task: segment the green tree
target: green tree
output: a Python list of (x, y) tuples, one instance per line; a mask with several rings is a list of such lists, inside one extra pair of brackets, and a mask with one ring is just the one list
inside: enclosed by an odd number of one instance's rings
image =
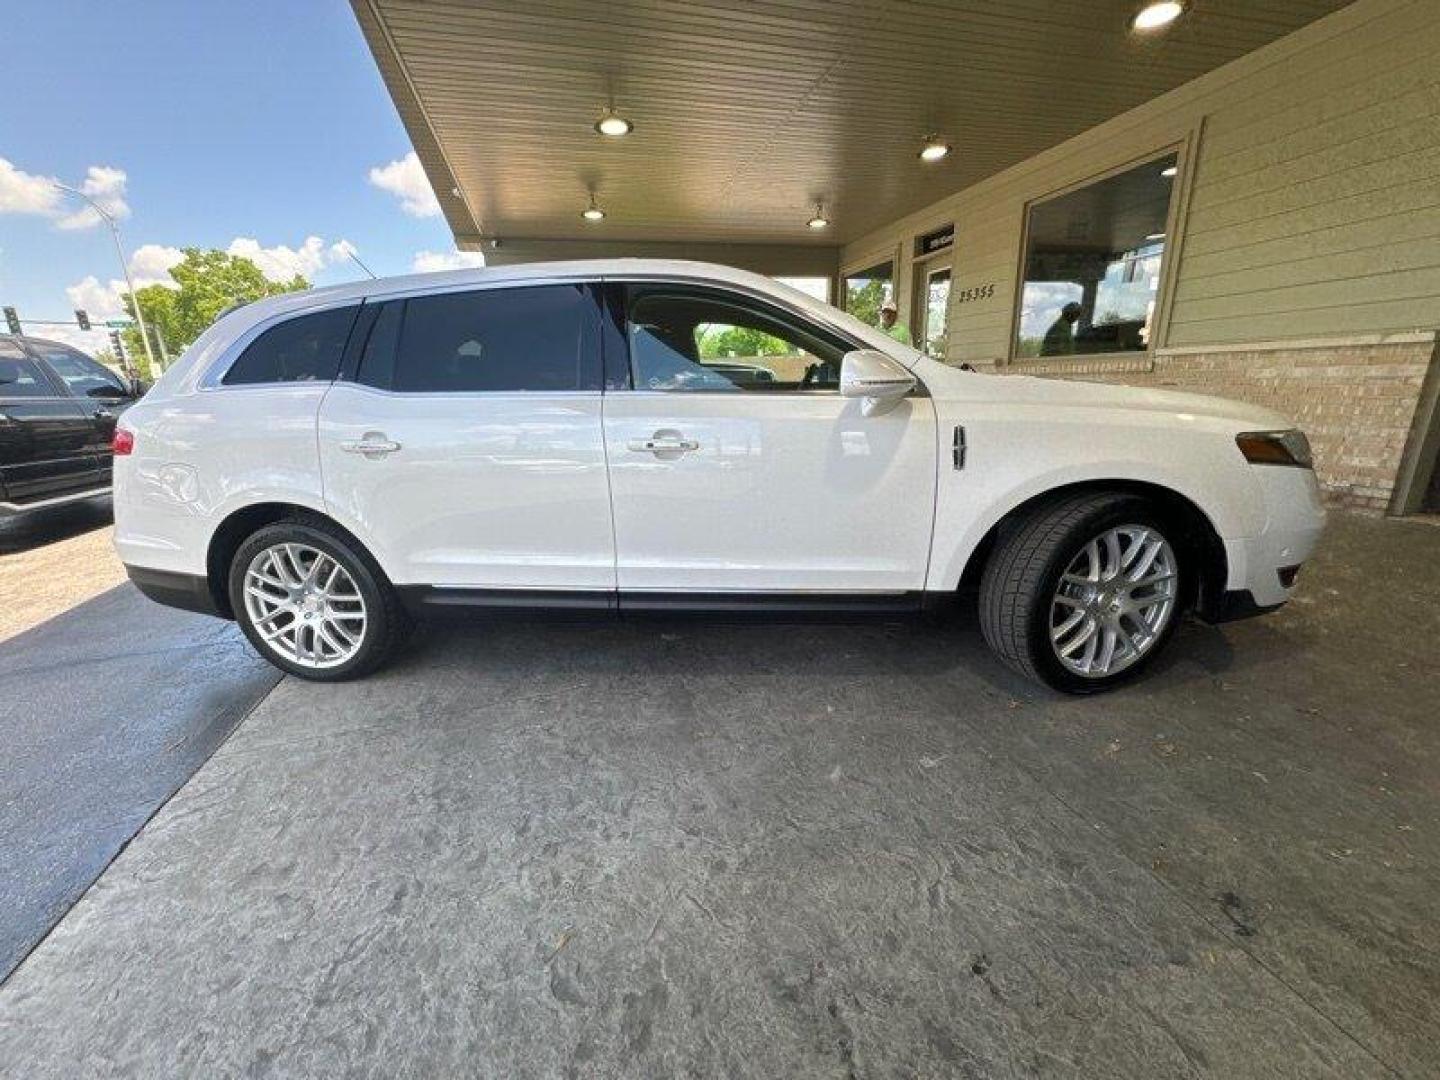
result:
[[(185, 248), (183, 260), (168, 272), (178, 288), (154, 285), (139, 289), (133, 298), (127, 293), (122, 298), (128, 314), (134, 319), (136, 299), (153, 336), (157, 332), (163, 335), (166, 348), (172, 359), (189, 346), (226, 308), (270, 296), (307, 289), (310, 283), (300, 274), (286, 282), (274, 282), (267, 279), (251, 260), (213, 249)], [(143, 377), (153, 377), (146, 367), (144, 348), (137, 325), (124, 331), (124, 347)]]
[(698, 338), (699, 352), (702, 359), (738, 358), (788, 355), (794, 351), (785, 341), (755, 329), (725, 325), (713, 325), (702, 328)]

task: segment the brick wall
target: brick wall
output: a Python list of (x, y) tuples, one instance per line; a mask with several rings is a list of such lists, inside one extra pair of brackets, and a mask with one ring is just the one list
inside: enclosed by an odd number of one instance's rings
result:
[(1242, 400), (1276, 410), (1305, 430), (1314, 447), (1317, 474), (1329, 501), (1339, 506), (1382, 511), (1389, 506), (1426, 374), (1438, 351), (1433, 334), (1410, 334), (1370, 340), (1298, 342), (1157, 351), (1154, 357), (1001, 365), (995, 370), (1189, 391)]

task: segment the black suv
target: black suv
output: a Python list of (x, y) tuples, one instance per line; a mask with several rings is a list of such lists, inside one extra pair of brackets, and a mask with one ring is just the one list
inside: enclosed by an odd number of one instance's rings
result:
[(139, 396), (140, 385), (124, 380), (93, 359), (67, 345), (29, 337), (0, 335), (0, 515), (12, 514), (104, 494), (110, 490), (112, 467), (110, 444), (117, 416)]

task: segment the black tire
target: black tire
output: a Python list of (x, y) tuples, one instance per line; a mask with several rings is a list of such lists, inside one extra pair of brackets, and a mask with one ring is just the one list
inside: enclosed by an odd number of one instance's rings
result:
[[(411, 622), (391, 584), (372, 557), (342, 530), (320, 517), (286, 519), (260, 528), (241, 543), (232, 559), (227, 580), (228, 595), (237, 623), (261, 656), (287, 673), (312, 681), (333, 682), (356, 678), (372, 672), (384, 664), (403, 643), (411, 628)], [(324, 553), (341, 565), (351, 578), (364, 602), (366, 619), (358, 650), (347, 660), (332, 667), (317, 668), (301, 665), (264, 640), (251, 621), (244, 597), (244, 583), (247, 569), (258, 554), (278, 543), (300, 543)]]
[[(1191, 595), (1189, 576), (1194, 562), (1183, 541), (1184, 530), (1149, 501), (1136, 495), (1113, 492), (1088, 492), (1061, 498), (1034, 511), (1003, 532), (985, 567), (980, 589), (979, 619), (983, 635), (994, 652), (1016, 672), (1062, 692), (1085, 695), (1109, 690), (1138, 676), (1162, 653), (1180, 620), (1184, 597)], [(1177, 566), (1176, 599), (1160, 635), (1142, 656), (1118, 672), (1097, 678), (1075, 673), (1061, 663), (1050, 640), (1050, 610), (1061, 576), (1086, 543), (1110, 529), (1126, 525), (1140, 525), (1157, 530), (1171, 545)]]

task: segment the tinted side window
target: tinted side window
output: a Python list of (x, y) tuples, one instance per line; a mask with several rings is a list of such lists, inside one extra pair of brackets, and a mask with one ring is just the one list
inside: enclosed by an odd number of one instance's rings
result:
[(403, 392), (467, 392), (570, 391), (599, 389), (598, 310), (591, 289), (581, 284), (503, 288), (425, 296), (406, 301), (392, 388)]
[(5, 342), (0, 342), (0, 399), (23, 397), (56, 397), (56, 392), (34, 363), (17, 347)]
[(42, 358), (64, 382), (71, 393), (77, 396), (104, 397), (112, 398), (127, 396), (127, 391), (119, 378), (98, 362), (73, 350), (41, 345), (38, 350)]
[(406, 301), (391, 301), (382, 305), (378, 314), (372, 322), (359, 359), (356, 381), (365, 385), (385, 389), (392, 387), (401, 325), (406, 305)]
[(225, 385), (238, 385), (298, 381), (332, 381), (337, 375), (349, 332), (359, 308), (347, 307), (291, 318), (263, 332), (248, 346), (221, 380)]
[(678, 287), (634, 287), (628, 307), (629, 348), (636, 390), (694, 391), (792, 391), (837, 390), (842, 357), (850, 346), (821, 328), (742, 296)]

